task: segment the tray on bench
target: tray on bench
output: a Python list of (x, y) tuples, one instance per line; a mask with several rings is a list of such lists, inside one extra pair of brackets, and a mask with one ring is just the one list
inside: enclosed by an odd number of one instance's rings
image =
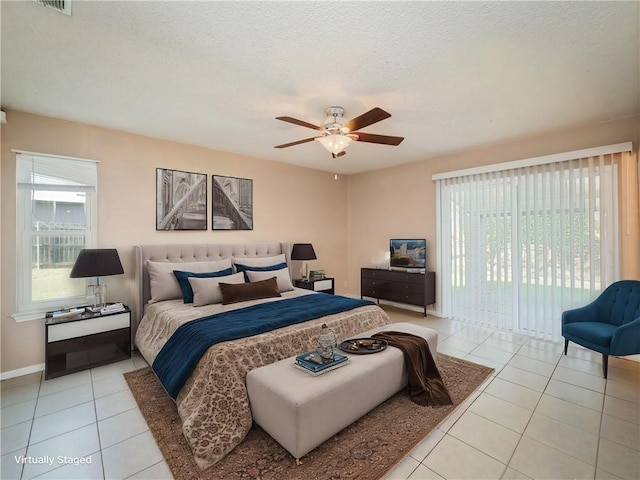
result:
[(347, 339), (339, 344), (339, 349), (345, 352), (355, 354), (369, 354), (381, 352), (386, 349), (388, 345), (387, 341), (369, 337), (364, 338)]

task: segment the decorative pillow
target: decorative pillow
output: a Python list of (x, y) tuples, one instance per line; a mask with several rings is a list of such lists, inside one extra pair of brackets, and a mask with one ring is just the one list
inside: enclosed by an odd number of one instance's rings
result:
[[(252, 270), (253, 271), (266, 271), (275, 269), (279, 269), (286, 265), (286, 259), (284, 254), (274, 255), (276, 256), (264, 257), (232, 257), (236, 272)], [(246, 282), (249, 282), (248, 276), (245, 275)]]
[(264, 267), (273, 266), (278, 264), (285, 263), (286, 265), (286, 258), (284, 254), (274, 255), (276, 256), (262, 257), (232, 257), (233, 262), (236, 266), (239, 264), (250, 267)]
[(243, 273), (236, 273), (236, 274), (220, 277), (201, 278), (195, 277), (190, 277), (188, 280), (193, 291), (193, 302), (195, 307), (217, 303), (221, 303), (223, 299), (219, 283), (222, 282), (229, 284), (239, 284), (245, 282), (244, 275)]
[(251, 282), (246, 272), (249, 271), (268, 271), (279, 270), (288, 267), (283, 253), (279, 255), (270, 257), (250, 258), (234, 258), (234, 264), (237, 272), (245, 272), (245, 278), (246, 282)]
[(174, 270), (173, 273), (179, 284), (181, 290), (184, 303), (193, 303), (193, 297), (194, 293), (190, 284), (189, 279), (190, 277), (207, 278), (229, 276), (233, 273), (232, 268), (229, 268), (215, 272), (206, 272), (202, 273)]
[(231, 258), (217, 261), (189, 262), (176, 263), (147, 261), (146, 265), (149, 273), (151, 298), (149, 303), (178, 298), (182, 296), (178, 282), (173, 274), (173, 270), (185, 270), (185, 268), (192, 272), (198, 273), (218, 271), (231, 268)]
[(235, 284), (219, 283), (223, 300), (222, 304), (230, 304), (244, 301), (275, 297), (281, 297), (277, 285), (276, 277), (275, 276), (266, 280), (250, 283)]
[(295, 289), (293, 288), (288, 268), (285, 267), (278, 270), (268, 271), (248, 271), (244, 272), (249, 278), (249, 282), (255, 282), (267, 279), (276, 276), (277, 283), (279, 292), (281, 293)]
[(248, 275), (248, 271), (255, 271), (272, 272), (283, 269), (287, 268), (286, 262), (270, 266), (258, 267), (242, 265), (237, 264), (236, 267), (238, 272), (242, 272), (245, 274), (245, 278), (246, 282), (250, 282)]

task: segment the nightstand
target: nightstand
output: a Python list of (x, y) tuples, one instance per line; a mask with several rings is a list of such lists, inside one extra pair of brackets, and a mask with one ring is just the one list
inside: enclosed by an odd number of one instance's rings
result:
[(304, 280), (300, 279), (294, 281), (294, 286), (296, 287), (330, 294), (334, 294), (334, 278), (330, 277), (326, 277), (322, 279), (312, 280)]
[(116, 313), (98, 314), (84, 313), (64, 318), (48, 318), (45, 323), (45, 339), (46, 343), (45, 356), (45, 379), (49, 379), (122, 360), (131, 357), (131, 310), (126, 306), (125, 309)]

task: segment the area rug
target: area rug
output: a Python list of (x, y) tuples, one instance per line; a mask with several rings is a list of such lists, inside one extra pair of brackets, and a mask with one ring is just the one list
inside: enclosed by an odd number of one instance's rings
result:
[(428, 433), (436, 427), (490, 375), (493, 369), (438, 353), (437, 365), (454, 402), (452, 406), (428, 407), (416, 405), (409, 400), (406, 391), (400, 392), (302, 458), (302, 465), (297, 465), (295, 459), (264, 431), (255, 425), (242, 443), (219, 462), (205, 470), (200, 470), (194, 462), (190, 448), (182, 434), (181, 423), (174, 403), (166, 393), (149, 367), (124, 374), (129, 386), (164, 457), (176, 480), (206, 479), (211, 480), (257, 479), (264, 480), (321, 480), (344, 479), (372, 480), (381, 478), (421, 441)]

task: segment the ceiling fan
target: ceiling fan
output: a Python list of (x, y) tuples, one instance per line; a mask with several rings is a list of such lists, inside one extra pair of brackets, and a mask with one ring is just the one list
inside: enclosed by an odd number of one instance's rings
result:
[(391, 117), (389, 113), (377, 107), (347, 122), (343, 120), (344, 108), (337, 106), (330, 106), (325, 111), (326, 119), (323, 125), (319, 126), (287, 116), (277, 117), (275, 119), (320, 131), (321, 135), (293, 142), (275, 146), (274, 148), (285, 148), (309, 142), (317, 139), (331, 154), (334, 159), (346, 154), (345, 150), (351, 141), (356, 141), (396, 146), (403, 141), (404, 137), (389, 136), (366, 133), (358, 131), (363, 128)]

